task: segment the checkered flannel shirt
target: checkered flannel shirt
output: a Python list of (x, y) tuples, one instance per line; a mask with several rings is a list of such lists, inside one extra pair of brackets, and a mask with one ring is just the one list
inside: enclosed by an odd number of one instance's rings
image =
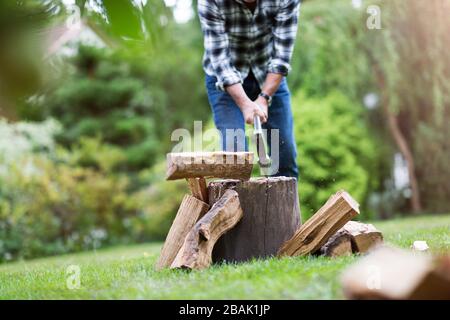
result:
[(264, 83), (267, 72), (281, 74), (286, 76), (290, 70), (290, 60), (292, 55), (297, 29), (300, 4), (300, 0), (257, 0), (257, 5), (254, 12), (247, 8), (243, 0), (198, 0), (198, 12), (204, 36), (204, 43), (205, 51), (203, 59), (203, 67), (206, 73), (211, 76), (216, 76), (218, 80), (216, 86), (222, 90), (227, 86), (238, 83), (242, 83), (251, 69), (261, 87)]

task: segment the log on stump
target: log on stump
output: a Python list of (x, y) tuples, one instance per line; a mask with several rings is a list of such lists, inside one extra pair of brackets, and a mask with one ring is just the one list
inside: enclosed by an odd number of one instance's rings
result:
[(167, 154), (167, 165), (166, 180), (172, 180), (201, 177), (208, 178), (225, 178), (247, 180), (250, 178), (253, 165), (253, 153), (249, 152), (189, 152), (185, 153), (171, 153)]
[(382, 233), (375, 228), (372, 224), (366, 224), (354, 221), (349, 221), (331, 237), (329, 239), (320, 249), (320, 254), (331, 257), (349, 255), (353, 253), (364, 253), (383, 242), (383, 238)]
[(169, 267), (172, 263), (183, 244), (185, 237), (199, 219), (201, 217), (210, 209), (209, 205), (190, 195), (185, 195), (172, 225), (167, 236), (155, 268), (158, 270)]
[(406, 251), (401, 249), (384, 247), (379, 247), (350, 267), (344, 272), (341, 280), (345, 296), (351, 299), (410, 299), (414, 300), (419, 299), (450, 299), (450, 256), (445, 256), (434, 259), (430, 255)]
[(281, 244), (292, 236), (300, 223), (300, 213), (297, 189), (297, 183), (295, 178), (279, 177), (271, 177), (269, 178), (257, 178), (246, 181), (224, 180), (209, 183), (209, 201), (210, 205), (214, 204), (227, 190), (232, 189), (238, 193), (240, 201), (244, 214), (242, 221), (219, 240), (213, 251), (213, 262), (225, 261), (232, 262), (238, 262), (275, 255)]
[(212, 206), (211, 210), (207, 213), (198, 221), (185, 238), (183, 245), (172, 264), (171, 268), (203, 269), (209, 266), (212, 261), (212, 252), (215, 244), (222, 235), (237, 224), (242, 217), (243, 213), (239, 200), (238, 194), (232, 190), (227, 190), (221, 198)]
[(335, 195), (331, 196), (324, 206), (303, 225), (297, 230), (292, 238), (285, 242), (279, 251), (279, 256), (300, 256), (314, 253), (320, 249), (333, 234), (334, 234), (350, 220), (359, 213), (359, 205), (346, 191), (338, 191)]

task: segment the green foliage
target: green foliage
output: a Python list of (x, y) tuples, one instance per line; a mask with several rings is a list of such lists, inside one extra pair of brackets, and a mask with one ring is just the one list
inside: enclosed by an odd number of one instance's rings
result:
[(136, 192), (135, 196), (140, 205), (141, 210), (145, 213), (145, 224), (147, 239), (156, 240), (164, 240), (172, 223), (182, 199), (184, 195), (189, 192), (185, 180), (171, 181), (165, 181), (166, 163), (163, 161), (156, 164), (153, 168), (141, 172), (140, 177), (141, 181), (144, 181), (147, 186)]
[(351, 1), (333, 0), (316, 0), (302, 5), (299, 28), (294, 55), (292, 61), (292, 70), (289, 76), (289, 82), (292, 89), (302, 88), (307, 96), (325, 96), (330, 92), (336, 90), (344, 92), (346, 96), (361, 102), (362, 97), (373, 88), (371, 69), (365, 50), (369, 30), (365, 28), (367, 16), (365, 10), (353, 8)]
[[(26, 119), (41, 120), (51, 116), (62, 122), (64, 129), (57, 139), (66, 146), (70, 146), (78, 142), (83, 137), (98, 137), (108, 144), (123, 149), (125, 157), (120, 167), (126, 171), (137, 171), (152, 166), (159, 157), (170, 149), (170, 131), (179, 126), (191, 126), (192, 120), (205, 119), (207, 115), (199, 105), (206, 105), (201, 101), (204, 97), (201, 77), (192, 64), (186, 64), (171, 54), (165, 55), (158, 64), (143, 57), (129, 57), (123, 53), (112, 53), (107, 50), (81, 47), (78, 54), (72, 62), (72, 70), (63, 81), (59, 80), (53, 87), (22, 109), (21, 115)], [(188, 50), (186, 54), (188, 59), (192, 58)]]
[[(298, 160), (300, 172), (299, 185), (299, 191), (302, 213), (304, 219), (308, 218), (323, 205), (330, 195), (341, 189), (347, 190), (359, 202), (364, 205), (369, 192), (375, 187), (374, 170), (375, 146), (362, 116), (363, 107), (353, 103), (341, 93), (335, 92), (321, 99), (306, 98), (305, 94), (301, 90), (293, 99), (295, 124), (294, 133), (296, 137), (298, 149)], [(363, 217), (367, 218), (368, 212), (363, 210)]]
[(450, 191), (450, 168), (448, 163), (450, 156), (450, 123), (450, 61), (449, 56), (450, 44), (449, 21), (450, 1), (431, 0), (426, 2), (419, 0), (403, 1), (402, 0), (382, 1), (384, 31), (376, 34), (368, 40), (375, 44), (372, 54), (373, 63), (379, 67), (379, 86), (384, 95), (387, 110), (397, 116), (400, 129), (413, 155), (422, 203), (427, 211), (444, 212), (450, 209), (450, 202), (448, 198)]
[[(74, 144), (71, 151), (54, 145), (52, 133), (58, 132), (59, 126), (52, 120), (39, 125), (27, 123), (12, 124), (0, 123), (0, 149), (8, 154), (0, 158), (0, 261), (7, 260), (57, 254), (101, 247), (105, 245), (135, 241), (162, 239), (167, 231), (180, 199), (173, 200), (174, 195), (187, 191), (176, 190), (187, 186), (181, 184), (161, 183), (163, 171), (152, 171), (147, 177), (143, 174), (142, 179), (146, 184), (151, 183), (151, 188), (134, 191), (135, 187), (127, 175), (114, 172), (123, 160), (124, 156), (122, 149), (102, 143), (99, 139), (82, 138), (79, 143)], [(8, 152), (13, 146), (17, 147), (15, 152)]]

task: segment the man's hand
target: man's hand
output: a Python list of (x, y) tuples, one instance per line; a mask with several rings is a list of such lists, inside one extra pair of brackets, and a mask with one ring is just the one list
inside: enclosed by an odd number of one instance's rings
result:
[(267, 103), (263, 104), (262, 103), (260, 108), (257, 103), (249, 99), (242, 86), (240, 83), (229, 86), (225, 88), (227, 92), (228, 92), (239, 107), (243, 114), (244, 119), (247, 124), (253, 124), (254, 120), (254, 116), (257, 115), (261, 118), (261, 123), (265, 123), (267, 120)]
[(267, 109), (266, 107), (266, 112), (264, 111), (264, 107), (259, 105), (255, 102), (249, 101), (249, 102), (241, 106), (240, 107), (241, 110), (243, 114), (244, 119), (247, 124), (253, 124), (254, 122), (254, 118), (257, 114), (260, 118), (261, 120), (261, 124), (267, 122)]

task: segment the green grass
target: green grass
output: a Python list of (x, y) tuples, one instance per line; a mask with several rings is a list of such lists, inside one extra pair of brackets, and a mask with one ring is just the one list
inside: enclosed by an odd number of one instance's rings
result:
[[(161, 244), (145, 244), (106, 249), (95, 252), (89, 252), (11, 263), (0, 265), (0, 298), (5, 299), (231, 299), (336, 299), (343, 298), (340, 288), (339, 275), (345, 267), (359, 258), (355, 256), (333, 259), (313, 257), (291, 258), (259, 260), (237, 265), (232, 264), (215, 266), (203, 271), (188, 272), (179, 270), (166, 270), (158, 273), (153, 269)], [(408, 248), (414, 240), (426, 240), (433, 252), (448, 252), (450, 248), (450, 215), (409, 218), (374, 223), (384, 234), (386, 243)], [(66, 272), (69, 265), (78, 265), (80, 269), (81, 288), (74, 290), (68, 290), (66, 282), (68, 276)]]

